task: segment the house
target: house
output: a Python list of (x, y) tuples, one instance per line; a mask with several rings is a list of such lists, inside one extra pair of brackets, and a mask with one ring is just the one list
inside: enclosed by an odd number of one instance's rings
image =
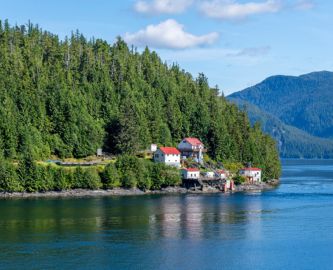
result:
[(203, 152), (205, 152), (204, 145), (199, 139), (188, 137), (190, 138), (185, 138), (179, 143), (178, 148), (181, 153), (182, 156), (188, 158), (193, 158), (198, 162), (202, 163), (203, 159)]
[(217, 170), (215, 173), (216, 177), (218, 177), (220, 179), (226, 179), (228, 176), (228, 172), (225, 170)]
[(262, 172), (260, 168), (247, 167), (249, 168), (244, 168), (239, 171), (239, 174), (247, 179), (247, 182), (251, 184), (257, 183), (261, 182), (261, 174)]
[(196, 168), (185, 168), (181, 170), (181, 174), (182, 178), (187, 180), (192, 179), (199, 179), (200, 177), (200, 170)]
[(180, 167), (180, 151), (179, 151), (174, 147), (159, 147), (154, 154), (154, 162), (160, 163), (164, 163), (166, 165), (178, 167)]

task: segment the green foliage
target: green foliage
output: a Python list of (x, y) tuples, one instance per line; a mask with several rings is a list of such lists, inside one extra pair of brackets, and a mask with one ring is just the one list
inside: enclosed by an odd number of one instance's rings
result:
[(23, 191), (23, 188), (18, 179), (18, 178), (15, 166), (9, 162), (4, 160), (0, 160), (0, 191), (11, 192), (19, 192)]
[(73, 175), (74, 182), (72, 188), (92, 189), (97, 189), (101, 187), (101, 181), (98, 173), (96, 169), (97, 168), (90, 168), (84, 169), (80, 167), (75, 168), (74, 177)]
[[(100, 39), (88, 41), (78, 32), (61, 42), (57, 36), (43, 31), (36, 26), (30, 24), (26, 27), (8, 27), (0, 30), (0, 55), (1, 59), (0, 80), (0, 152), (7, 160), (20, 159), (18, 173), (19, 181), (26, 191), (61, 190), (71, 188), (100, 188), (101, 182), (95, 169), (78, 169), (73, 172), (54, 170), (50, 168), (38, 169), (34, 161), (54, 155), (61, 157), (82, 157), (94, 154), (100, 147), (113, 154), (121, 155), (115, 165), (122, 186), (137, 186), (143, 189), (158, 188), (179, 181), (170, 173), (173, 179), (169, 184), (163, 176), (158, 176), (156, 171), (163, 169), (148, 165), (134, 157), (129, 156), (153, 143), (161, 145), (177, 145), (183, 137), (196, 136), (204, 142), (211, 158), (218, 161), (247, 162), (251, 161), (267, 171), (266, 177), (279, 178), (278, 159), (275, 144), (260, 131), (251, 127), (247, 116), (222, 96), (218, 95), (218, 89), (211, 89), (205, 76), (201, 73), (196, 79), (176, 65), (168, 66), (153, 52), (148, 49), (141, 53), (129, 50), (125, 42), (119, 39), (112, 45)], [(113, 187), (117, 182), (103, 179), (103, 185)]]
[(121, 185), (120, 177), (119, 173), (117, 169), (113, 163), (111, 163), (107, 165), (101, 175), (102, 183), (103, 183), (103, 187), (107, 189), (118, 187), (122, 186)]
[(333, 158), (333, 135), (332, 131), (333, 121), (332, 90), (333, 76), (332, 72), (322, 71), (324, 72), (315, 72), (297, 77), (289, 76), (273, 76), (254, 86), (233, 94), (227, 98), (235, 102), (249, 114), (252, 123), (261, 122), (263, 130), (275, 138), (279, 145), (279, 149), (281, 157), (294, 158)]
[(237, 174), (240, 169), (244, 167), (245, 166), (241, 163), (237, 162), (227, 162), (227, 161), (223, 163), (225, 169), (226, 169), (232, 173)]
[(67, 172), (64, 169), (60, 168), (59, 168), (54, 171), (54, 190), (58, 191), (67, 190), (71, 188), (72, 187), (73, 179), (73, 175)]
[(234, 183), (237, 185), (244, 184), (246, 182), (246, 178), (245, 177), (240, 175), (235, 175), (237, 176), (233, 177)]
[(275, 116), (267, 112), (261, 110), (256, 106), (240, 99), (231, 98), (231, 100), (248, 113), (251, 123), (260, 122), (263, 131), (272, 136), (277, 141), (279, 148), (280, 156), (286, 158), (333, 158), (333, 140), (319, 137), (313, 136), (306, 132), (293, 126), (285, 124)]

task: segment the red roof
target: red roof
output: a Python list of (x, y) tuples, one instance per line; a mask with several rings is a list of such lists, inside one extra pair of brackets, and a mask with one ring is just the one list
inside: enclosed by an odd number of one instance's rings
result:
[(227, 172), (224, 170), (217, 170), (217, 173), (223, 174)]
[(184, 170), (192, 172), (196, 172), (201, 171), (199, 169), (195, 168), (184, 168)]
[(243, 168), (240, 170), (254, 171), (261, 171), (261, 169), (259, 168), (255, 168), (249, 167), (251, 168)]
[(187, 138), (183, 139), (192, 145), (195, 146), (203, 145), (203, 144), (199, 139), (191, 137)]
[(171, 154), (180, 155), (180, 152), (174, 147), (160, 147), (160, 149), (164, 154), (169, 155)]

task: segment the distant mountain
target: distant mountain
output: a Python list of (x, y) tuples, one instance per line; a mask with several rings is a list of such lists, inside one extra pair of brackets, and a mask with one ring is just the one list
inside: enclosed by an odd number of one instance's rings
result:
[(315, 72), (297, 77), (287, 76), (273, 76), (254, 86), (233, 94), (228, 97), (228, 99), (238, 104), (240, 108), (245, 108), (248, 112), (252, 123), (257, 121), (261, 122), (263, 130), (273, 136), (278, 142), (281, 157), (310, 158), (333, 158), (333, 125), (333, 72), (322, 71), (324, 72)]
[(297, 77), (289, 76), (273, 76), (254, 86), (233, 94), (230, 97), (240, 100), (246, 101), (257, 106), (262, 110), (275, 116), (283, 122), (289, 125), (294, 126), (309, 133), (311, 135), (328, 138), (333, 138), (333, 72), (323, 71), (308, 74)]
[(280, 154), (281, 157), (288, 158), (333, 158), (333, 140), (313, 136), (302, 130), (284, 123), (272, 114), (262, 111), (255, 105), (233, 98), (229, 98), (229, 100), (237, 104), (242, 109), (247, 111), (252, 124), (260, 121), (263, 131), (271, 135), (277, 142)]

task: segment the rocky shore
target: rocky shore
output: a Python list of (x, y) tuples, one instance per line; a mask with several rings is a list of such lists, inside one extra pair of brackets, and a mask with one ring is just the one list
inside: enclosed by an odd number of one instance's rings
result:
[[(129, 196), (138, 195), (161, 194), (202, 194), (217, 193), (221, 193), (221, 191), (217, 189), (213, 188), (206, 188), (203, 190), (199, 189), (195, 190), (191, 189), (187, 189), (183, 187), (169, 187), (159, 190), (155, 190), (143, 191), (137, 188), (131, 189), (117, 188), (109, 190), (92, 190), (78, 189), (62, 191), (58, 191), (38, 192), (34, 193), (22, 192), (16, 192), (12, 193), (4, 192), (0, 192), (0, 199), (11, 198), (51, 198), (64, 197), (62, 198), (71, 197), (87, 197), (110, 196)], [(279, 180), (272, 180), (266, 183), (241, 185), (236, 186), (235, 190), (232, 192), (258, 192), (267, 190), (275, 188), (279, 184)]]

